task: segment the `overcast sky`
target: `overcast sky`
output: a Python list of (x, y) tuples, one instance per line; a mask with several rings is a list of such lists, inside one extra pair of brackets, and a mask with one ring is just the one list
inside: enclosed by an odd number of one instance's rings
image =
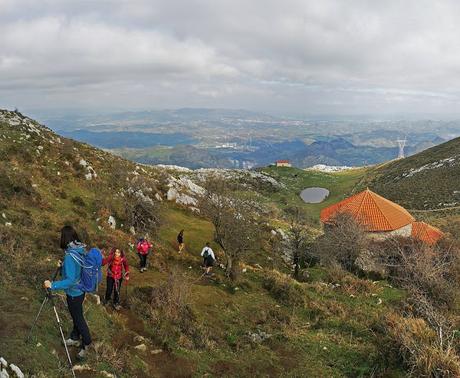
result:
[(0, 0), (0, 108), (57, 110), (62, 109), (105, 110), (152, 109), (187, 107), (208, 107), (241, 108), (288, 114), (338, 114), (459, 113), (460, 87), (460, 1), (390, 0), (381, 1), (327, 0), (162, 0), (77, 1), (55, 0)]

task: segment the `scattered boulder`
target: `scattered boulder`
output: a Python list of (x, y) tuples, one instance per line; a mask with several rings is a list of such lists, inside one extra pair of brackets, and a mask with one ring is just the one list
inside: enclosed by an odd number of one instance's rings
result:
[(272, 335), (263, 331), (259, 330), (255, 331), (257, 332), (248, 332), (248, 335), (251, 340), (253, 343), (257, 343), (259, 344), (268, 339), (272, 337)]
[(147, 347), (146, 344), (140, 344), (138, 345), (133, 348), (142, 352), (146, 352), (147, 351)]
[(2, 357), (0, 357), (0, 368), (7, 368), (8, 366), (8, 364), (6, 360)]
[(107, 222), (108, 223), (110, 228), (114, 230), (116, 227), (116, 222), (115, 218), (111, 215), (110, 215)]
[(101, 371), (101, 373), (104, 377), (111, 378), (116, 378), (116, 376), (115, 375), (104, 370), (105, 371)]
[(13, 364), (9, 364), (11, 365), (9, 367), (11, 371), (15, 373), (17, 378), (24, 378), (25, 376), (20, 369), (20, 368)]
[(170, 188), (167, 193), (167, 200), (170, 201), (175, 201), (177, 197), (178, 192), (177, 191), (175, 188)]
[(73, 368), (74, 371), (88, 371), (92, 370), (90, 366), (86, 364), (82, 365), (74, 365)]

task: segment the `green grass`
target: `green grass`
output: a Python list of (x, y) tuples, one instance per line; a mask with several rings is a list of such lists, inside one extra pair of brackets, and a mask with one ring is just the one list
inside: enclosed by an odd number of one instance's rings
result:
[[(455, 158), (458, 154), (460, 142), (460, 137), (421, 152), (415, 155), (402, 159), (379, 165), (369, 170), (361, 184), (361, 188), (367, 187), (409, 209), (433, 209), (447, 207), (460, 204), (460, 193), (456, 192), (458, 188), (457, 184), (460, 178), (460, 170), (457, 163), (445, 163), (441, 166), (435, 166), (444, 159)], [(410, 176), (404, 176), (410, 172), (423, 166), (432, 167), (428, 169), (424, 169)], [(433, 217), (442, 217), (442, 213), (433, 213)]]
[[(272, 177), (281, 183), (285, 185), (286, 189), (282, 189), (269, 195), (269, 198), (282, 208), (290, 206), (302, 206), (314, 219), (318, 219), (321, 209), (337, 202), (349, 195), (355, 186), (361, 179), (365, 173), (366, 169), (359, 169), (336, 173), (328, 173), (285, 167), (267, 167), (261, 171)], [(306, 204), (300, 197), (300, 191), (310, 187), (321, 187), (329, 190), (329, 195), (322, 203), (316, 204)]]

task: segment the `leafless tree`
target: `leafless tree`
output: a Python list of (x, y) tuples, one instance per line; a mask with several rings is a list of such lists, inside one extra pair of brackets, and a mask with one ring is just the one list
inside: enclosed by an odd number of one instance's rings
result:
[(141, 175), (136, 177), (124, 191), (125, 209), (126, 218), (129, 225), (133, 226), (137, 233), (143, 234), (148, 233), (153, 236), (157, 234), (162, 220), (161, 204), (151, 195), (157, 191), (153, 180)]
[(302, 259), (306, 259), (307, 255), (308, 243), (311, 239), (311, 236), (306, 225), (307, 221), (306, 214), (298, 207), (293, 207), (286, 210), (288, 214), (289, 228), (288, 232), (289, 236), (289, 242), (292, 252), (292, 264), (294, 267), (293, 275), (295, 279), (299, 279), (299, 272)]
[(199, 202), (199, 207), (203, 215), (210, 219), (214, 227), (214, 240), (222, 249), (226, 258), (226, 274), (230, 279), (235, 280), (238, 274), (238, 269), (239, 263), (242, 257), (249, 252), (260, 248), (261, 236), (263, 229), (259, 222), (259, 218), (254, 208), (254, 204), (250, 199), (246, 199), (235, 195), (235, 191), (230, 190), (227, 186), (224, 178), (215, 177), (208, 177), (204, 184), (205, 192)]

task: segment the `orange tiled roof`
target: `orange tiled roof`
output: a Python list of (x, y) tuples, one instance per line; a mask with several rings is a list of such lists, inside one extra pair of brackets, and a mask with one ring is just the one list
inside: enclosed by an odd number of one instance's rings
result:
[(444, 236), (444, 233), (439, 229), (424, 222), (412, 222), (412, 232), (411, 236), (414, 238), (422, 241), (429, 245), (433, 245), (440, 239)]
[(276, 163), (289, 163), (289, 160), (277, 160)]
[(362, 224), (367, 231), (372, 231), (376, 232), (383, 231), (392, 231), (405, 226), (415, 221), (411, 214), (402, 207), (368, 189), (326, 208), (321, 211), (320, 219), (323, 223), (327, 223), (339, 212), (346, 212), (351, 214), (356, 220)]

